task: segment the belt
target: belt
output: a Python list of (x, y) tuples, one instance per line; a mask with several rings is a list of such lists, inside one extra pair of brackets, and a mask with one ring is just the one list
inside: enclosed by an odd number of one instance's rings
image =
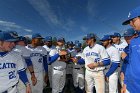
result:
[(78, 70), (83, 68), (85, 67), (83, 67), (79, 68), (73, 68)]
[(57, 69), (58, 68), (54, 68), (52, 69), (61, 71), (65, 70), (65, 68)]
[(7, 93), (17, 85), (16, 83), (15, 85), (14, 85), (7, 90), (1, 93)]

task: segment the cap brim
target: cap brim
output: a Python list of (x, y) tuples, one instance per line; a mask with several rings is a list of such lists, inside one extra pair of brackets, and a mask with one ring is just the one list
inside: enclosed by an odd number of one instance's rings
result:
[(129, 24), (131, 19), (125, 21), (121, 24), (124, 25), (128, 25)]
[(18, 39), (9, 39), (7, 40), (3, 40), (9, 42), (15, 42), (20, 40)]

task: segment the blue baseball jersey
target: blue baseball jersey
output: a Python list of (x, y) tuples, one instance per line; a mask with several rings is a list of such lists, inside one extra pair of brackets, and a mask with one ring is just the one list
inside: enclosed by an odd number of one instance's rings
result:
[(140, 91), (140, 76), (139, 78), (140, 72), (140, 36), (138, 36), (138, 37), (131, 40), (129, 47), (130, 54), (129, 55), (129, 65), (128, 63), (127, 68), (126, 70), (124, 83), (126, 84), (128, 91), (130, 91), (130, 93), (139, 93)]

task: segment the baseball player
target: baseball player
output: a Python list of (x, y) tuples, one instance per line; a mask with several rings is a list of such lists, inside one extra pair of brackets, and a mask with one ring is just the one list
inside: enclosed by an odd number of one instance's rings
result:
[(5, 32), (0, 32), (0, 58), (1, 56), (0, 61), (0, 93), (17, 93), (17, 84), (19, 80), (19, 77), (26, 86), (26, 93), (31, 93), (30, 85), (29, 84), (25, 70), (23, 61), (24, 61), (19, 53), (12, 50), (15, 46), (15, 43), (13, 42), (17, 41), (17, 37), (16, 39), (11, 33)]
[[(115, 32), (113, 35), (111, 35), (112, 40), (113, 44), (113, 46), (117, 48), (119, 50), (120, 54), (121, 56), (121, 54), (126, 46), (127, 46), (127, 43), (126, 42), (122, 42), (121, 39), (121, 35), (120, 34)], [(120, 62), (120, 64), (118, 70), (119, 71), (119, 75), (120, 76), (120, 73), (123, 61), (122, 59)], [(119, 77), (119, 86), (122, 86), (122, 82), (120, 78), (121, 77)]]
[[(25, 48), (26, 44), (26, 40), (25, 37), (21, 36), (19, 38), (18, 36), (18, 41), (16, 43), (16, 48), (15, 46), (14, 51), (19, 52), (25, 61), (24, 60), (25, 70), (27, 67), (31, 75), (32, 85), (35, 85), (37, 81), (36, 77), (35, 76), (32, 62), (30, 58), (30, 50), (27, 50), (27, 48)], [(18, 87), (18, 89), (19, 93), (25, 93), (26, 89), (25, 85), (20, 81), (22, 80), (19, 80)]]
[[(137, 37), (137, 32), (132, 28), (127, 29), (124, 33), (123, 36), (126, 41), (128, 45), (128, 46), (124, 48), (124, 50), (121, 54), (121, 56), (123, 60), (123, 62), (121, 70), (121, 81), (125, 81), (124, 80), (124, 77), (127, 66), (128, 62), (129, 52), (129, 48), (130, 40), (136, 37)], [(124, 82), (122, 82), (122, 83), (123, 83)]]
[[(66, 70), (66, 86), (65, 84), (66, 90), (72, 91), (70, 92), (74, 92), (73, 77), (72, 79), (73, 69), (73, 64), (71, 60), (70, 59), (67, 63)], [(67, 44), (67, 51), (71, 56), (71, 58), (75, 56), (76, 54), (76, 52), (74, 48), (72, 47), (74, 47), (74, 43), (72, 41), (68, 41)]]
[(106, 66), (110, 64), (110, 60), (108, 55), (104, 47), (98, 44), (96, 44), (96, 40), (95, 35), (91, 33), (92, 34), (87, 34), (86, 38), (86, 42), (88, 46), (85, 49), (84, 47), (83, 54), (83, 58), (85, 61), (85, 66), (86, 70), (85, 75), (85, 85), (86, 93), (93, 93), (93, 88), (95, 85), (96, 91), (98, 93), (105, 93), (105, 80), (103, 70), (106, 68), (103, 66)]
[(139, 57), (140, 53), (139, 50), (140, 50), (139, 46), (140, 42), (140, 37), (139, 33), (140, 29), (140, 6), (136, 8), (129, 12), (127, 20), (123, 22), (123, 25), (128, 25), (128, 24), (133, 27), (134, 30), (138, 31), (138, 37), (134, 38), (135, 39), (132, 39), (129, 45), (130, 52), (129, 53), (129, 61), (128, 59), (129, 64), (127, 66), (127, 70), (125, 72), (124, 85), (122, 89), (122, 93), (139, 93), (140, 89), (140, 85), (139, 84), (140, 80), (139, 76), (140, 72), (139, 64), (140, 60), (140, 55)]
[(118, 49), (120, 53), (124, 51), (123, 50), (127, 45), (127, 43), (121, 41), (121, 35), (120, 34), (115, 32), (112, 36), (111, 34), (112, 41), (114, 46)]
[(110, 58), (111, 62), (112, 63), (108, 66), (106, 66), (106, 68), (105, 73), (106, 71), (105, 79), (109, 86), (109, 93), (118, 93), (118, 69), (117, 69), (120, 63), (120, 54), (118, 50), (113, 46), (112, 45), (112, 41), (110, 35), (104, 35), (104, 36), (101, 40), (104, 47), (105, 47), (108, 54)]
[[(34, 69), (34, 73), (37, 79), (37, 83), (34, 87), (32, 84), (31, 88), (32, 86), (32, 92), (35, 93), (43, 93), (43, 86), (44, 78), (46, 83), (47, 83), (47, 78), (48, 78), (47, 74), (48, 70), (47, 57), (47, 53), (46, 49), (41, 46), (43, 37), (39, 34), (37, 33), (35, 34), (33, 34), (32, 37), (31, 45), (28, 45), (27, 48), (28, 49), (32, 52), (30, 52), (30, 57), (33, 64)], [(30, 73), (27, 74), (29, 78), (31, 77)], [(44, 76), (44, 69), (46, 73), (45, 75), (45, 79)], [(30, 81), (31, 83), (31, 80)]]
[(56, 49), (53, 49), (51, 50), (49, 55), (50, 55), (49, 59), (50, 63), (52, 66), (52, 93), (62, 93), (63, 91), (64, 85), (65, 87), (66, 72), (66, 66), (65, 59), (63, 59), (61, 58), (67, 54), (67, 53), (64, 49), (64, 42), (65, 42), (64, 38), (60, 37), (57, 39), (57, 44)]
[(74, 47), (77, 53), (75, 57), (73, 59), (72, 57), (73, 64), (74, 62), (73, 67), (73, 81), (76, 93), (84, 93), (84, 84), (85, 86), (84, 79), (85, 79), (84, 76), (84, 65), (85, 63), (83, 59), (82, 58), (82, 53), (81, 46), (82, 48), (81, 43), (76, 43)]
[[(52, 37), (51, 36), (47, 36), (44, 40), (45, 41), (45, 45), (43, 46), (46, 50), (48, 55), (49, 55), (50, 51), (56, 47), (52, 45)], [(49, 76), (49, 84), (50, 84), (50, 88), (52, 88), (52, 67), (51, 64), (48, 64), (48, 76)], [(48, 56), (48, 57), (50, 57)]]

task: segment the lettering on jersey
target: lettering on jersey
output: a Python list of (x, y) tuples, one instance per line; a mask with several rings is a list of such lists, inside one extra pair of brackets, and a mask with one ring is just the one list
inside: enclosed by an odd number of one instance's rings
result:
[(116, 48), (120, 51), (123, 51), (124, 48)]
[(98, 54), (94, 52), (88, 52), (87, 54), (86, 52), (86, 57), (90, 56), (94, 56), (98, 57)]
[(29, 56), (32, 57), (38, 57), (38, 61), (39, 63), (43, 63), (43, 54), (37, 53), (33, 53)]
[(42, 54), (38, 53), (31, 53), (30, 57), (39, 56), (44, 56)]
[(16, 68), (16, 64), (14, 63), (0, 63), (0, 69), (12, 68)]

